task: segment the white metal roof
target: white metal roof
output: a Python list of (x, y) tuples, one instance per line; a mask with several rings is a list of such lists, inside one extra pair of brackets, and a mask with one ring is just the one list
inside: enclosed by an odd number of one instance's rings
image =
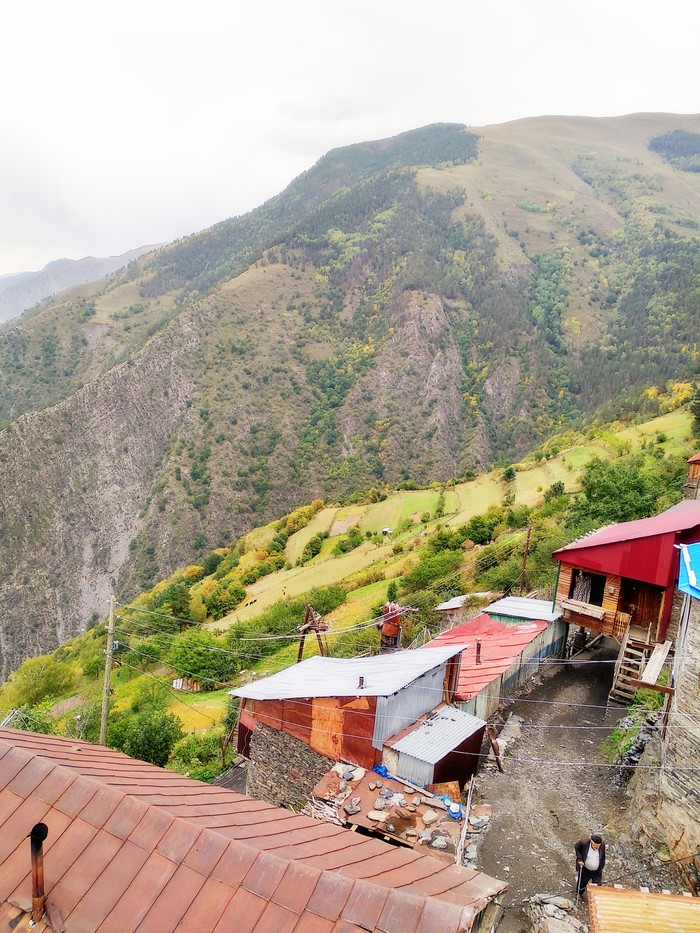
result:
[(435, 764), (456, 748), (469, 737), (486, 726), (486, 722), (476, 717), (451, 706), (442, 706), (436, 710), (423, 722), (417, 725), (406, 735), (396, 741), (387, 740), (386, 744), (395, 750), (430, 764)]
[(561, 611), (552, 611), (552, 601), (521, 597), (505, 597), (487, 606), (483, 611), (489, 614), (502, 615), (519, 619), (538, 620), (553, 622), (561, 617)]
[[(230, 691), (231, 695), (252, 699), (284, 699), (317, 697), (374, 696), (390, 696), (441, 664), (469, 647), (465, 644), (399, 651), (372, 657), (345, 659), (314, 656), (261, 680)], [(359, 687), (360, 676), (365, 679), (363, 688)]]
[(469, 598), (469, 595), (460, 595), (440, 604), (436, 606), (434, 611), (442, 611), (455, 610), (461, 608), (466, 600)]

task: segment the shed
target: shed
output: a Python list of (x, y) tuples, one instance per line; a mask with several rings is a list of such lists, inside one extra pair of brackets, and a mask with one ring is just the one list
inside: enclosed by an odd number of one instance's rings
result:
[(390, 773), (421, 786), (451, 781), (458, 781), (461, 789), (477, 770), (486, 722), (457, 708), (443, 704), (400, 733), (388, 739), (384, 745), (383, 763)]
[[(473, 619), (441, 634), (425, 647), (470, 642), (462, 652), (455, 702), (461, 710), (485, 719), (494, 714), (502, 700), (536, 672), (544, 658), (562, 653), (566, 638), (566, 626), (557, 615), (556, 621), (549, 623), (542, 619), (528, 619), (509, 617), (509, 624), (491, 616), (489, 608)], [(548, 613), (551, 613), (551, 604), (547, 604)]]
[(623, 636), (629, 624), (639, 630), (639, 635), (649, 643), (666, 640), (668, 634), (678, 570), (677, 545), (700, 542), (700, 500), (686, 500), (654, 517), (611, 525), (584, 536), (554, 553), (554, 557), (560, 564), (555, 603), (563, 611), (566, 621), (603, 634)]
[(242, 699), (238, 737), (238, 752), (250, 758), (251, 736), (257, 724), (261, 723), (291, 736), (333, 761), (345, 760), (370, 769), (380, 761), (385, 741), (435, 707), (437, 702), (454, 697), (459, 675), (460, 655), (466, 644), (459, 642), (415, 651), (407, 650), (366, 658), (343, 659), (315, 656), (264, 679), (230, 691)]

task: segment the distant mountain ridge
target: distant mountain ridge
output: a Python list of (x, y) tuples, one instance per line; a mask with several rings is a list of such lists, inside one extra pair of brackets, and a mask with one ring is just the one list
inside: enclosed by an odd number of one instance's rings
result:
[(514, 460), (575, 419), (640, 394), (645, 388), (692, 377), (698, 364), (697, 323), (700, 316), (700, 173), (680, 169), (650, 147), (651, 141), (677, 131), (700, 132), (700, 116), (639, 114), (607, 119), (551, 117), (471, 130), (453, 123), (425, 127), (394, 138), (333, 151), (258, 209), (140, 258), (90, 293), (63, 297), (0, 328), (0, 446), (2, 536), (0, 540), (0, 663), (49, 647), (83, 627), (93, 611), (104, 614), (112, 588), (127, 597), (193, 557), (199, 547), (216, 546), (313, 498), (347, 500), (354, 492), (412, 481), (422, 484), (467, 476), (495, 462)]
[(144, 246), (129, 251), (121, 255), (104, 258), (87, 257), (79, 260), (61, 259), (50, 262), (41, 270), (34, 272), (25, 272), (0, 276), (0, 322), (7, 321), (49, 297), (73, 286), (95, 281), (120, 270), (129, 263), (158, 247), (152, 246)]

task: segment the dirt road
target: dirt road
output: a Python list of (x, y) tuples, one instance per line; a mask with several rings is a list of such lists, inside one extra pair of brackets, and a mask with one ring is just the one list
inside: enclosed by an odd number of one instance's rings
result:
[[(678, 877), (667, 866), (647, 857), (625, 833), (629, 813), (626, 793), (615, 784), (613, 769), (602, 767), (601, 742), (625, 711), (621, 709), (605, 710), (618, 645), (608, 638), (566, 666), (554, 663), (540, 679), (542, 683), (507, 708), (503, 718), (514, 712), (523, 719), (519, 735), (507, 750), (505, 774), (483, 772), (478, 779), (478, 801), (493, 805), (493, 817), (478, 843), (476, 866), (489, 874), (510, 882), (506, 913), (497, 933), (523, 933), (528, 929), (519, 904), (536, 893), (562, 894), (573, 898), (575, 887), (574, 843), (580, 837), (600, 830), (608, 842), (604, 881), (611, 883), (621, 875), (620, 883), (633, 888), (645, 884), (653, 890), (683, 890)], [(578, 919), (587, 919), (584, 905), (580, 905)], [(630, 869), (640, 873), (630, 877)]]

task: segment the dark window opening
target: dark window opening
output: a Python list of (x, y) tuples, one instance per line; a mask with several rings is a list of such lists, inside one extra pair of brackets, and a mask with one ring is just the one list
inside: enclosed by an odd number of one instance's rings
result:
[(588, 604), (602, 607), (604, 595), (606, 579), (605, 575), (596, 574), (577, 569), (575, 569), (572, 575), (572, 579), (569, 593), (569, 597)]

